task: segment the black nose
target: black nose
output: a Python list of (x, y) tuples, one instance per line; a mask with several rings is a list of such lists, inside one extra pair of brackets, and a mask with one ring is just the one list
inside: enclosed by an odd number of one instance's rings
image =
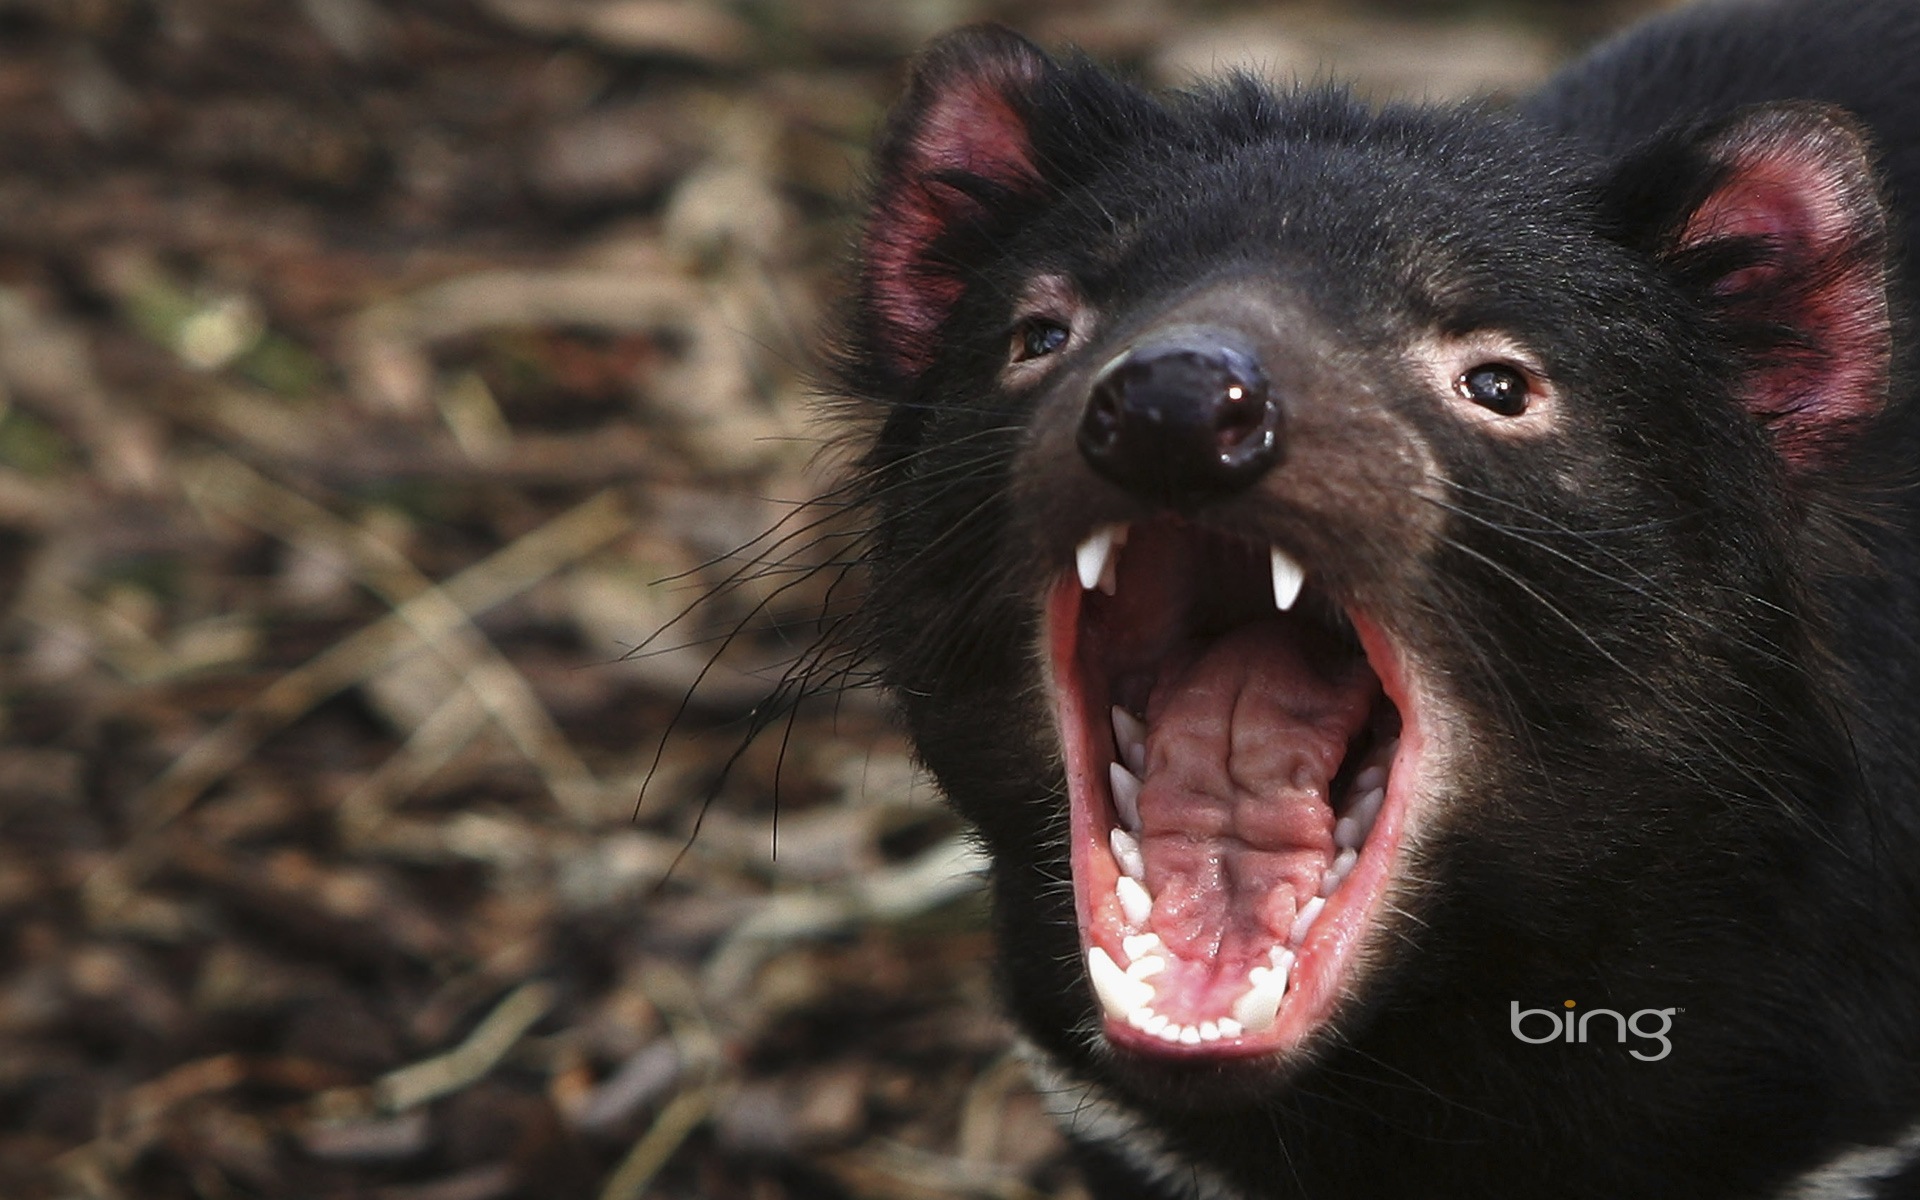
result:
[(1230, 344), (1230, 335), (1198, 332), (1134, 348), (1107, 366), (1093, 383), (1077, 439), (1082, 454), (1095, 471), (1142, 500), (1181, 508), (1245, 490), (1284, 456), (1283, 415), (1264, 372), (1252, 355)]

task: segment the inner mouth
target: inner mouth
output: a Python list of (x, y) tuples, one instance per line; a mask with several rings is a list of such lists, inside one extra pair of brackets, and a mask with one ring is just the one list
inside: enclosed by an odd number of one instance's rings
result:
[(1293, 1048), (1325, 1022), (1385, 891), (1398, 843), (1417, 745), (1397, 657), (1374, 625), (1318, 590), (1285, 552), (1166, 517), (1095, 532), (1048, 598), (1047, 633), (1055, 699), (1066, 753), (1072, 818), (1072, 865), (1084, 960), (1110, 1042), (1146, 1053), (1184, 1057), (1244, 1057)]

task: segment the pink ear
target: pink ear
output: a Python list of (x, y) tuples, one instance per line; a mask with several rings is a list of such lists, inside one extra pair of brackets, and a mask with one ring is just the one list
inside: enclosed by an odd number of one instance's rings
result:
[(1730, 264), (1710, 281), (1707, 302), (1756, 337), (1740, 394), (1745, 407), (1766, 424), (1784, 461), (1796, 472), (1823, 463), (1887, 403), (1891, 365), (1891, 322), (1887, 283), (1887, 224), (1864, 138), (1843, 111), (1823, 106), (1786, 103), (1752, 110), (1710, 137), (1704, 148), (1717, 168), (1711, 190), (1684, 221), (1673, 248), (1677, 255)]
[(915, 375), (932, 363), (936, 332), (966, 288), (963, 264), (941, 260), (942, 239), (963, 227), (987, 223), (1006, 196), (1036, 193), (1041, 187), (1023, 102), (1051, 65), (1042, 53), (1017, 35), (995, 26), (978, 26), (947, 35), (925, 52), (877, 153), (879, 180), (862, 247), (864, 296), (880, 349), (898, 370)]

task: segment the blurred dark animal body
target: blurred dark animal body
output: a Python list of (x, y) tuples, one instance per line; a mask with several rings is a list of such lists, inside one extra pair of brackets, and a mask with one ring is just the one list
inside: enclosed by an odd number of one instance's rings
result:
[(992, 28), (961, 31), (928, 50), (882, 139), (840, 383), (875, 414), (860, 481), (874, 524), (863, 631), (927, 764), (990, 849), (1005, 995), (1100, 1196), (1920, 1197), (1920, 742), (1920, 505), (1905, 485), (1920, 457), (1912, 368), (1912, 198), (1920, 194), (1920, 5), (1824, 2), (1707, 4), (1645, 25), (1569, 68), (1517, 111), (1362, 107), (1331, 89), (1279, 93), (1242, 77), (1161, 98)]

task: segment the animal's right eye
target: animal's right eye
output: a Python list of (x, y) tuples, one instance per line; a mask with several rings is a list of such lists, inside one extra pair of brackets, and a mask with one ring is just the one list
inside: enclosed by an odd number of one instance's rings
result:
[(1477, 366), (1459, 376), (1454, 385), (1461, 396), (1500, 416), (1517, 416), (1526, 410), (1530, 398), (1528, 380), (1520, 370), (1505, 363), (1491, 362)]
[(1020, 322), (1013, 331), (1010, 352), (1010, 361), (1015, 363), (1043, 357), (1056, 351), (1066, 344), (1071, 335), (1071, 330), (1063, 324), (1042, 318), (1030, 318)]

